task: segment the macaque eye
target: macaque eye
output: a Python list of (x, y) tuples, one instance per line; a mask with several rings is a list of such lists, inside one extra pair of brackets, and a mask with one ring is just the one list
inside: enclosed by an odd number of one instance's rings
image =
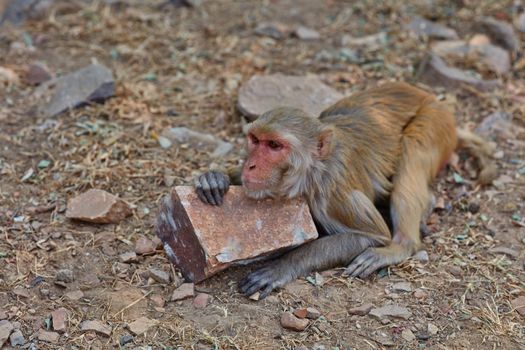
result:
[(275, 141), (271, 140), (269, 142), (268, 140), (268, 145), (271, 149), (276, 151), (282, 149), (283, 146), (279, 143)]
[(254, 135), (253, 134), (249, 134), (249, 138), (252, 144), (258, 144), (259, 142), (258, 138)]

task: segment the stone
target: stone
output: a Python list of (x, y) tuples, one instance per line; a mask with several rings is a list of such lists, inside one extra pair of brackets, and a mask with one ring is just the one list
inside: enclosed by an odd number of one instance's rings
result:
[(81, 322), (79, 326), (81, 331), (93, 331), (97, 333), (108, 337), (111, 335), (112, 329), (110, 326), (98, 320), (87, 320), (82, 322)]
[(171, 301), (176, 301), (186, 299), (194, 296), (194, 284), (192, 283), (183, 283), (181, 286), (174, 290), (174, 291), (171, 297)]
[(427, 331), (429, 335), (435, 335), (439, 332), (439, 328), (435, 325), (431, 323), (430, 322), (427, 326)]
[(520, 43), (518, 38), (511, 24), (489, 17), (483, 17), (478, 20), (474, 26), (475, 30), (477, 30), (489, 36), (492, 42), (508, 50), (512, 53), (516, 53), (520, 48)]
[[(155, 231), (164, 243), (164, 248), (171, 262), (180, 268), (186, 279), (197, 283), (232, 265), (246, 263), (256, 258), (261, 259), (280, 250), (297, 246), (317, 238), (317, 232), (307, 204), (303, 199), (287, 200), (254, 200), (245, 196), (241, 186), (231, 186), (221, 206), (211, 206), (203, 203), (196, 194), (193, 186), (177, 186), (164, 200), (164, 210), (172, 213), (171, 217), (161, 214), (158, 218)], [(177, 230), (171, 229), (175, 225)]]
[(136, 335), (140, 335), (147, 332), (151, 327), (156, 326), (159, 322), (160, 321), (150, 319), (146, 317), (142, 317), (127, 325), (129, 326), (128, 327), (128, 328), (132, 333)]
[(518, 17), (516, 21), (516, 26), (519, 31), (523, 33), (525, 33), (525, 11), (518, 16)]
[(29, 291), (26, 288), (22, 287), (15, 287), (13, 290), (13, 294), (14, 294), (19, 297), (28, 298), (30, 297)]
[(10, 322), (6, 320), (0, 320), (0, 349), (9, 337), (11, 333), (11, 332), (14, 328), (11, 322)]
[(136, 262), (138, 261), (137, 256), (135, 252), (126, 252), (119, 255), (119, 259), (124, 263), (131, 263)]
[(458, 35), (455, 30), (447, 27), (438, 23), (416, 16), (413, 20), (409, 23), (408, 28), (415, 33), (418, 37), (426, 37), (434, 39), (457, 39)]
[[(520, 297), (513, 299), (511, 302), (512, 307), (517, 311), (520, 315), (525, 316), (525, 296), (520, 296)], [(1, 338), (0, 341), (1, 343)]]
[(353, 315), (356, 315), (363, 316), (367, 315), (374, 306), (373, 304), (369, 303), (365, 303), (360, 306), (349, 309), (349, 313)]
[(133, 341), (133, 336), (129, 334), (124, 334), (126, 335), (121, 336), (119, 342), (120, 346), (124, 346), (129, 343)]
[(258, 35), (270, 37), (274, 39), (279, 40), (284, 38), (288, 36), (291, 30), (285, 25), (281, 23), (271, 22), (263, 22), (258, 24), (254, 31)]
[(401, 336), (405, 341), (410, 342), (415, 340), (416, 338), (416, 337), (410, 329), (404, 329), (401, 334)]
[(291, 330), (299, 332), (303, 331), (307, 327), (309, 323), (309, 319), (301, 319), (297, 317), (293, 314), (289, 312), (286, 312), (282, 314), (280, 322), (281, 322), (282, 327)]
[(39, 86), (35, 92), (35, 97), (49, 98), (49, 101), (41, 111), (44, 115), (49, 117), (57, 115), (69, 109), (77, 108), (89, 103), (99, 103), (104, 101), (114, 95), (114, 82), (113, 75), (110, 69), (100, 64), (92, 64), (79, 70), (49, 81)]
[(511, 119), (511, 115), (504, 111), (495, 111), (483, 119), (479, 125), (475, 128), (475, 133), (485, 138), (510, 138), (514, 136), (513, 133)]
[(38, 340), (47, 342), (52, 343), (58, 343), (59, 337), (60, 339), (60, 334), (56, 332), (48, 331), (47, 331), (43, 329), (39, 329), (38, 334)]
[(413, 256), (414, 259), (422, 263), (428, 263), (429, 261), (429, 256), (427, 251), (426, 250), (422, 250), (420, 251), (419, 251), (415, 254)]
[(156, 307), (161, 307), (161, 308), (165, 306), (165, 300), (163, 296), (157, 294), (153, 294), (155, 295), (150, 296), (150, 300), (153, 302)]
[(74, 281), (75, 280), (74, 273), (71, 269), (61, 269), (57, 272), (56, 279), (56, 280), (62, 282), (66, 283), (70, 283)]
[(84, 297), (84, 293), (80, 290), (74, 290), (76, 291), (71, 291), (64, 294), (65, 297), (70, 300), (75, 301), (76, 301)]
[(0, 66), (0, 83), (11, 85), (10, 84), (18, 85), (20, 81), (20, 78), (17, 73), (13, 70), (9, 68)]
[(315, 308), (309, 307), (307, 309), (306, 307), (307, 315), (306, 313), (306, 318), (316, 320), (314, 319), (318, 319), (321, 315), (321, 312)]
[(245, 83), (240, 87), (238, 98), (238, 109), (250, 120), (254, 120), (261, 114), (271, 109), (278, 107), (285, 106), (297, 108), (309, 113), (316, 117), (326, 108), (333, 104), (343, 97), (343, 95), (325, 84), (316, 76), (291, 76), (277, 74), (265, 76), (253, 76)]
[(389, 304), (378, 308), (374, 308), (370, 310), (369, 315), (373, 316), (379, 319), (382, 319), (386, 317), (390, 317), (401, 318), (406, 320), (410, 318), (412, 314), (408, 309), (402, 306), (397, 305), (393, 304)]
[(103, 224), (112, 223), (116, 224), (132, 214), (132, 211), (128, 203), (105, 191), (97, 189), (92, 189), (77, 196), (70, 200), (67, 205), (66, 216), (68, 218), (94, 223), (99, 223)]
[(293, 312), (294, 315), (299, 318), (302, 319), (306, 318), (307, 314), (307, 309), (305, 308), (298, 308), (300, 309), (295, 309)]
[(53, 77), (49, 71), (47, 67), (42, 64), (38, 63), (34, 63), (27, 66), (24, 72), (23, 80), (26, 84), (35, 86), (43, 83), (52, 79)]
[[(18, 330), (14, 330), (9, 339), (10, 339), (10, 343), (12, 347), (22, 346), (26, 343), (26, 339), (25, 339), (21, 330), (17, 329)], [(0, 340), (0, 348), (1, 346), (1, 338)]]
[(428, 293), (422, 289), (419, 289), (419, 288), (415, 290), (413, 294), (416, 299), (426, 299), (428, 297)]
[(499, 247), (494, 247), (489, 249), (488, 252), (494, 254), (503, 254), (515, 259), (519, 258), (520, 252), (511, 248), (502, 246), (497, 246)]
[(399, 282), (392, 285), (392, 290), (395, 292), (410, 292), (412, 291), (412, 287), (410, 282)]
[(182, 145), (187, 145), (192, 148), (195, 149), (205, 150), (211, 153), (211, 157), (216, 158), (224, 157), (233, 149), (233, 145), (231, 143), (223, 141), (216, 137), (210, 134), (207, 134), (191, 130), (185, 127), (177, 127), (164, 130), (159, 138), (159, 142), (163, 148), (170, 148), (173, 144)]
[(205, 308), (208, 304), (211, 297), (209, 294), (205, 293), (199, 293), (195, 298), (193, 301), (193, 306), (196, 308), (200, 309)]
[(135, 253), (139, 255), (145, 255), (154, 253), (156, 249), (156, 244), (151, 240), (146, 237), (142, 236), (137, 239), (137, 240), (135, 244)]
[(436, 53), (431, 53), (422, 63), (419, 74), (420, 80), (430, 85), (440, 85), (449, 88), (459, 88), (465, 85), (471, 86), (481, 91), (489, 91), (494, 89), (500, 85), (498, 80), (484, 80), (471, 75), (467, 72), (456, 68), (447, 66), (443, 60)]
[(169, 284), (170, 282), (170, 277), (169, 273), (165, 272), (165, 271), (153, 268), (150, 268), (148, 271), (150, 277), (159, 283), (165, 284)]
[(511, 62), (509, 54), (507, 51), (497, 46), (490, 44), (478, 44), (474, 45), (465, 41), (456, 40), (454, 41), (443, 41), (437, 42), (432, 45), (432, 51), (443, 57), (450, 57), (457, 60), (462, 59), (460, 60), (478, 61), (485, 65), (490, 70), (499, 74), (504, 74), (509, 72), (511, 68)]
[[(43, 18), (47, 15), (54, 1), (55, 0), (6, 0), (0, 3), (0, 26), (6, 22), (8, 22), (17, 25), (27, 20), (34, 20)], [(2, 13), (2, 7), (4, 10)]]
[(60, 308), (58, 309), (53, 311), (51, 314), (53, 330), (57, 331), (58, 332), (65, 332), (67, 328), (68, 314), (67, 310), (64, 308)]
[(342, 46), (363, 47), (369, 51), (373, 51), (385, 46), (388, 41), (388, 37), (386, 32), (380, 32), (378, 33), (361, 37), (353, 37), (348, 35), (344, 35), (341, 40)]
[(316, 40), (320, 39), (320, 35), (317, 31), (307, 27), (303, 26), (298, 26), (294, 31), (294, 35), (298, 38), (305, 41)]

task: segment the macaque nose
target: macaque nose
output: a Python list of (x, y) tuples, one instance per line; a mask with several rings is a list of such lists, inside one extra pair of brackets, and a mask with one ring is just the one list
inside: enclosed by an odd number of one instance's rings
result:
[(255, 164), (251, 164), (253, 165), (249, 165), (248, 169), (250, 170), (254, 170), (256, 168)]

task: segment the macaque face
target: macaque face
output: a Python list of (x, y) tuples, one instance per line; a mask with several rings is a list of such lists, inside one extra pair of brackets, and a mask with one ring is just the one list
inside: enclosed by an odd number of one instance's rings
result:
[(280, 183), (284, 173), (289, 166), (290, 144), (278, 132), (263, 132), (255, 129), (248, 132), (247, 139), (247, 144), (248, 156), (245, 162), (242, 172), (242, 183), (249, 196), (259, 198), (270, 196), (274, 193)]

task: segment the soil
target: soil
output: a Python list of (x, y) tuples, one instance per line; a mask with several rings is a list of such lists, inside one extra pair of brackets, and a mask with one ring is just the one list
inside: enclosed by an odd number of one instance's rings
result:
[[(191, 299), (169, 302), (176, 283), (166, 285), (149, 278), (148, 269), (155, 268), (170, 272), (173, 281), (178, 274), (161, 249), (148, 255), (139, 255), (136, 263), (121, 263), (118, 254), (133, 251), (138, 237), (154, 238), (153, 225), (159, 200), (173, 185), (190, 184), (194, 176), (209, 167), (238, 164), (242, 153), (242, 127), (245, 122), (236, 107), (237, 88), (255, 74), (320, 75), (325, 82), (345, 95), (392, 79), (417, 83), (417, 66), (428, 50), (428, 41), (411, 35), (405, 26), (416, 14), (433, 18), (467, 36), (476, 16), (485, 15), (512, 22), (522, 10), (512, 1), (371, 1), (303, 0), (235, 1), (209, 0), (195, 6), (178, 6), (184, 1), (86, 1), (58, 2), (46, 16), (14, 26), (5, 23), (0, 31), (0, 65), (23, 75), (24, 65), (42, 61), (55, 74), (65, 74), (96, 61), (110, 67), (115, 76), (116, 96), (101, 104), (93, 104), (49, 118), (36, 113), (33, 85), (0, 83), (0, 315), (21, 329), (29, 349), (100, 349), (115, 348), (172, 349), (292, 349), (303, 345), (310, 349), (378, 349), (390, 347), (404, 349), (525, 349), (525, 318), (512, 307), (511, 301), (525, 295), (525, 232), (523, 200), (525, 196), (525, 74), (519, 53), (514, 59), (514, 71), (500, 78), (503, 84), (495, 91), (482, 93), (470, 88), (452, 90), (429, 86), (437, 95), (455, 105), (459, 125), (476, 126), (489, 114), (503, 110), (510, 114), (513, 125), (509, 133), (488, 136), (497, 144), (500, 177), (494, 186), (478, 188), (473, 160), (464, 154), (441, 174), (433, 190), (441, 204), (429, 219), (431, 234), (423, 240), (430, 262), (411, 260), (384, 270), (366, 280), (341, 277), (341, 268), (322, 273), (322, 283), (311, 276), (297, 280), (262, 301), (253, 301), (239, 294), (236, 282), (255, 267), (234, 267), (194, 287), (212, 296), (205, 307), (195, 307)], [(134, 215), (118, 224), (96, 225), (65, 219), (67, 200), (91, 188), (105, 189), (134, 205)], [(183, 126), (212, 134), (235, 145), (235, 151), (221, 159), (212, 159), (207, 152), (186, 146), (163, 149), (156, 139), (167, 127)], [(320, 58), (319, 53), (339, 51), (343, 34), (359, 37), (386, 30), (389, 42), (372, 50), (359, 48), (360, 62)], [(291, 26), (302, 25), (319, 31), (321, 40), (303, 41), (291, 35), (279, 40), (254, 34), (254, 27), (264, 21), (276, 21)], [(323, 314), (302, 332), (286, 330), (279, 324), (282, 313), (301, 307), (314, 307)], [(413, 315), (408, 319), (351, 315), (348, 310), (366, 303), (379, 307), (393, 303), (407, 308)], [(39, 329), (52, 331), (50, 312), (64, 307), (68, 313), (67, 327), (56, 343), (38, 340)], [(127, 345), (120, 345), (121, 338), (130, 333), (127, 325), (143, 316), (159, 322), (143, 334), (133, 336)], [(111, 336), (80, 329), (80, 322), (94, 319), (112, 327)], [(64, 268), (73, 271), (73, 279), (57, 280), (57, 273)], [(393, 291), (392, 284), (409, 281), (411, 291)], [(35, 173), (27, 179), (23, 177), (30, 168)]]

